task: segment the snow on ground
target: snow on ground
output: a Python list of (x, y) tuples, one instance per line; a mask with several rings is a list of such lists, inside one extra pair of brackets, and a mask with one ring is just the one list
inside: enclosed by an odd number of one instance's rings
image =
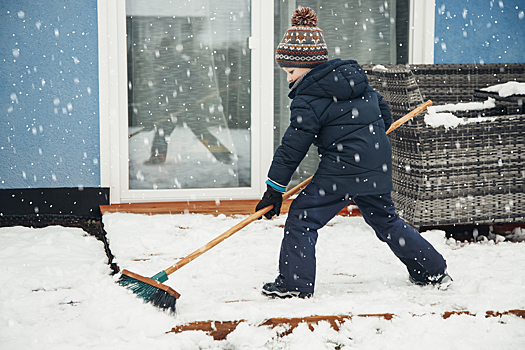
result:
[[(485, 312), (525, 309), (525, 243), (495, 242), (464, 244), (445, 239), (443, 230), (422, 233), (446, 258), (454, 283), (448, 291), (407, 285), (407, 271), (360, 217), (337, 217), (320, 231), (317, 254), (318, 267), (315, 298), (307, 300), (268, 300), (259, 293), (262, 284), (275, 278), (285, 214), (276, 219), (256, 221), (170, 276), (167, 284), (183, 295), (177, 302), (177, 315), (169, 315), (142, 301), (129, 291), (115, 283), (118, 276), (111, 277), (102, 243), (78, 229), (53, 226), (40, 229), (18, 227), (0, 228), (0, 349), (336, 349), (400, 349), (520, 349), (525, 347), (525, 320), (515, 316), (485, 317)], [(145, 215), (115, 213), (104, 215), (103, 219), (112, 251), (119, 266), (145, 276), (150, 276), (166, 268), (241, 221), (243, 216), (234, 217), (201, 215)], [(311, 332), (306, 325), (296, 328), (292, 334), (281, 338), (276, 337), (277, 330), (254, 326), (267, 318), (354, 314), (392, 313), (396, 315), (392, 320), (356, 317), (344, 323), (338, 333), (322, 322)], [(165, 333), (175, 326), (201, 320), (242, 320), (246, 320), (226, 340), (217, 341), (203, 332)], [(440, 315), (447, 311), (468, 311), (478, 316), (456, 315), (444, 320)]]

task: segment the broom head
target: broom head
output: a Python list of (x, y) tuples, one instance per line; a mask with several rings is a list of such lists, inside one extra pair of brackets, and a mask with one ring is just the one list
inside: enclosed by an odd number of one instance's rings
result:
[(181, 295), (171, 288), (154, 279), (144, 277), (124, 269), (121, 276), (117, 282), (120, 285), (130, 290), (139, 297), (143, 299), (145, 303), (150, 303), (159, 308), (174, 314), (176, 312), (176, 301)]

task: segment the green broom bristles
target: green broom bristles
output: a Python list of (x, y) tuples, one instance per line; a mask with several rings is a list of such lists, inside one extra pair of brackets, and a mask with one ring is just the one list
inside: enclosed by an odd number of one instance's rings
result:
[(153, 305), (171, 313), (176, 313), (176, 298), (168, 292), (147, 283), (138, 280), (132, 277), (122, 274), (117, 282), (120, 285), (130, 290), (139, 297), (144, 300), (145, 303), (150, 303)]

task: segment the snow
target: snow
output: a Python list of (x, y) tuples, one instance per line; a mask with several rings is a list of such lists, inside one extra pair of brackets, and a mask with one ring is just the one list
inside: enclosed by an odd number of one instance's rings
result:
[[(436, 230), (422, 233), (446, 258), (454, 283), (446, 292), (407, 284), (407, 271), (360, 217), (336, 217), (320, 231), (317, 253), (318, 272), (314, 298), (307, 300), (268, 300), (260, 294), (261, 284), (275, 279), (285, 214), (275, 219), (256, 221), (171, 275), (166, 284), (183, 295), (177, 302), (177, 315), (170, 315), (142, 301), (126, 289), (116, 284), (118, 276), (111, 276), (103, 244), (80, 229), (55, 226), (38, 229), (19, 227), (0, 228), (0, 349), (11, 349), (335, 349), (419, 348), (434, 349), (519, 349), (525, 346), (525, 320), (515, 316), (485, 317), (485, 311), (505, 311), (525, 308), (525, 242), (514, 243), (498, 240), (464, 243), (445, 238), (444, 232)], [(168, 267), (241, 221), (246, 216), (176, 215), (146, 215), (119, 213), (108, 213), (103, 218), (111, 250), (118, 266), (148, 277)], [(287, 336), (277, 337), (278, 332), (284, 330), (256, 326), (268, 318), (350, 314), (355, 316), (342, 324), (339, 331), (330, 328), (328, 322), (321, 322), (312, 331), (303, 323)], [(217, 341), (202, 331), (166, 333), (178, 325), (207, 320), (229, 321), (244, 320), (225, 340)], [(391, 313), (397, 315), (391, 320), (374, 317), (359, 317), (355, 314)], [(445, 311), (468, 311), (475, 315), (454, 315), (446, 319), (441, 316)]]
[(434, 128), (444, 126), (445, 129), (454, 128), (461, 124), (484, 122), (490, 122), (496, 120), (496, 117), (483, 117), (479, 116), (475, 118), (458, 118), (451, 112), (462, 111), (468, 111), (481, 110), (495, 107), (495, 99), (489, 97), (486, 101), (480, 102), (473, 102), (441, 105), (428, 107), (428, 113), (425, 115), (424, 120), (427, 125)]
[(429, 113), (434, 114), (444, 111), (454, 112), (457, 111), (465, 111), (480, 110), (484, 109), (493, 108), (496, 106), (495, 99), (489, 97), (486, 101), (480, 102), (473, 102), (452, 104), (448, 104), (437, 106), (432, 106), (428, 107)]
[(498, 92), (499, 97), (507, 97), (513, 95), (525, 95), (525, 83), (522, 83), (514, 81), (509, 81), (509, 82), (492, 86), (485, 88), (481, 89), (482, 91), (493, 92)]
[[(475, 118), (459, 118), (454, 115), (453, 112), (462, 111), (473, 111), (493, 108), (496, 107), (495, 99), (489, 97), (486, 101), (480, 102), (473, 102), (441, 105), (428, 107), (428, 112), (425, 116), (424, 120), (427, 125), (434, 128), (442, 126), (446, 129), (453, 128), (463, 124), (495, 121), (497, 117), (483, 117), (479, 116)], [(525, 95), (525, 83), (521, 83), (513, 81), (480, 89), (483, 91), (492, 92), (497, 92), (500, 97), (507, 97), (513, 95)]]
[(378, 65), (380, 64), (376, 65), (372, 68), (374, 72), (375, 71), (388, 71), (388, 69), (383, 65)]

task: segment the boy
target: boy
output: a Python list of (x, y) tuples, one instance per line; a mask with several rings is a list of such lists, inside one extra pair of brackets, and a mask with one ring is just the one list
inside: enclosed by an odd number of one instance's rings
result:
[(317, 26), (317, 16), (311, 8), (298, 8), (292, 16), (292, 26), (285, 34), (276, 52), (276, 62), (286, 72), (291, 91), (288, 96), (293, 100), (291, 104), (291, 121), (274, 156), (268, 175), (267, 190), (255, 210), (271, 205), (275, 207), (264, 216), (269, 219), (275, 215), (279, 215), (283, 194), (292, 175), (312, 144), (318, 147), (320, 163), (311, 183), (299, 194), (290, 207), (284, 230), (279, 261), (279, 275), (274, 282), (266, 283), (261, 291), (265, 296), (285, 298), (291, 297), (308, 298), (313, 296), (316, 270), (315, 249), (317, 231), (353, 200), (360, 210), (364, 219), (374, 230), (378, 238), (389, 245), (394, 254), (407, 266), (410, 282), (420, 285), (435, 285), (441, 289), (446, 289), (452, 280), (446, 272), (446, 263), (442, 256), (413, 228), (396, 215), (391, 196), (392, 186), (391, 148), (386, 132), (392, 122), (390, 110), (386, 102), (369, 84), (365, 73), (356, 61), (328, 60), (328, 51), (322, 32)]

